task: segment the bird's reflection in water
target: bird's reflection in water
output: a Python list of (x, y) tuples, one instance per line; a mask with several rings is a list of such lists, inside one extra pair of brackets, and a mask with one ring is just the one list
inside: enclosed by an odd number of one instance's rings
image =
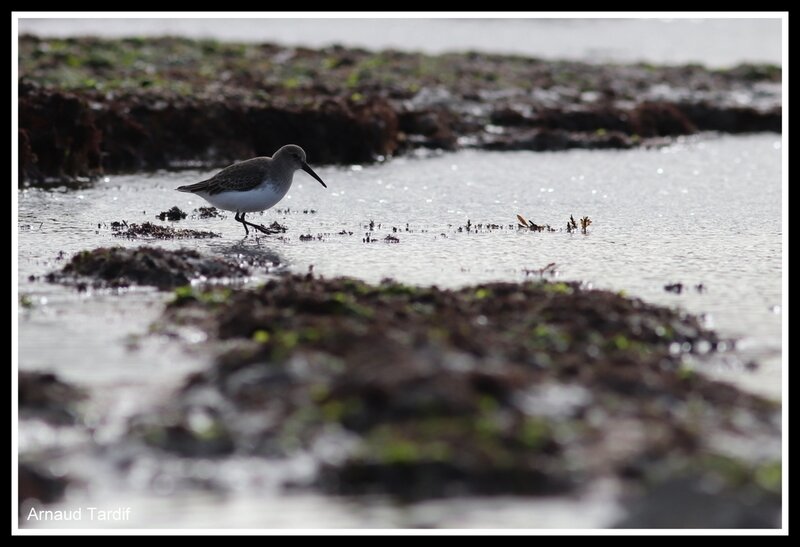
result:
[(265, 238), (256, 238), (250, 237), (239, 240), (233, 243), (229, 241), (208, 243), (209, 250), (218, 255), (247, 268), (254, 274), (269, 274), (278, 273), (287, 269), (289, 265), (284, 257), (275, 250), (275, 242)]

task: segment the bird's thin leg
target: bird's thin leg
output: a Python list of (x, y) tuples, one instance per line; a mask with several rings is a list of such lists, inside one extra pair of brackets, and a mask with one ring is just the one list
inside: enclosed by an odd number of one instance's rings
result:
[(246, 233), (246, 238), (249, 234), (249, 231), (247, 227), (247, 224), (244, 219), (244, 214), (240, 214), (237, 210), (235, 217), (234, 217), (237, 222), (241, 222), (244, 228)]

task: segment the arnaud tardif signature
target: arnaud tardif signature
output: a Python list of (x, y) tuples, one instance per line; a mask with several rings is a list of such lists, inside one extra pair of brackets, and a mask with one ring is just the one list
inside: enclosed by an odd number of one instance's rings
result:
[(72, 510), (44, 510), (31, 507), (26, 516), (26, 520), (31, 521), (79, 521), (83, 520), (92, 521), (125, 521), (130, 520), (131, 508), (119, 508), (111, 510), (106, 510), (95, 507), (83, 507)]

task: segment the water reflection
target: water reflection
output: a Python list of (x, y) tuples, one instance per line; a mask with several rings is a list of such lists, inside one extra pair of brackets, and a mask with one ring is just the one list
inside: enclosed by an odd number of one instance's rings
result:
[(267, 273), (270, 273), (280, 268), (286, 268), (288, 264), (286, 259), (278, 250), (278, 245), (273, 238), (266, 236), (255, 236), (250, 235), (234, 242), (215, 240), (207, 245), (209, 250), (229, 260), (249, 268)]

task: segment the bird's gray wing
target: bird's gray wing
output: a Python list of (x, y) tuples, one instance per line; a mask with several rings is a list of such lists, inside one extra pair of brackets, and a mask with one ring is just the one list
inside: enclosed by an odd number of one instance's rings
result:
[(269, 168), (269, 163), (263, 160), (268, 158), (252, 158), (227, 167), (209, 179), (193, 184), (179, 187), (177, 190), (194, 193), (204, 191), (212, 195), (225, 191), (245, 191), (255, 188), (264, 180)]

